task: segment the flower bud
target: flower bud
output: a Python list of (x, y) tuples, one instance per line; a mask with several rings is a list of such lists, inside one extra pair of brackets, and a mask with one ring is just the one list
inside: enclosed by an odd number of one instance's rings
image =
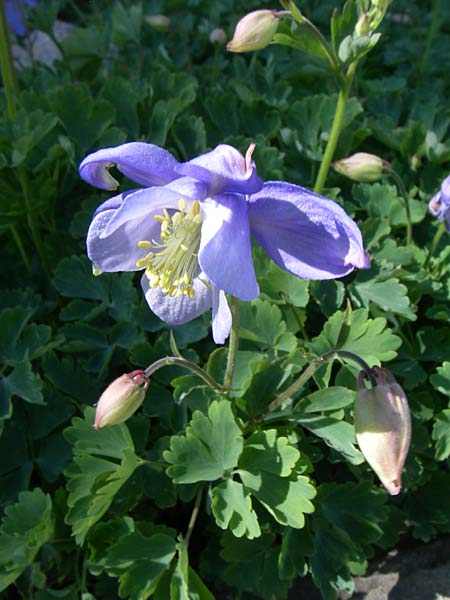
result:
[(209, 36), (209, 39), (212, 44), (220, 46), (224, 44), (226, 40), (226, 34), (224, 30), (220, 28), (214, 28), (216, 29), (212, 30)]
[(428, 206), (429, 212), (441, 222), (445, 221), (447, 230), (450, 232), (450, 175), (442, 182), (440, 191), (436, 194), (433, 197), (429, 202)]
[(359, 390), (355, 399), (354, 418), (356, 437), (360, 448), (365, 458), (391, 496), (398, 494), (402, 487), (401, 474), (408, 451), (411, 437), (411, 425), (410, 414), (407, 399), (404, 391), (396, 382), (392, 374), (386, 369), (375, 367), (371, 370), (376, 381), (376, 386), (369, 388), (365, 387), (364, 380), (367, 376), (364, 372), (360, 372), (358, 384)]
[(369, 16), (365, 11), (360, 17), (355, 27), (355, 32), (357, 36), (364, 36), (369, 34), (371, 29), (370, 24)]
[(99, 429), (103, 427), (118, 424), (125, 421), (137, 410), (144, 400), (149, 383), (145, 375), (143, 370), (137, 370), (121, 376), (113, 381), (100, 396), (96, 409), (94, 428)]
[(392, 171), (392, 166), (386, 161), (375, 155), (364, 153), (357, 153), (351, 156), (334, 162), (332, 166), (339, 173), (354, 181), (367, 183), (376, 181)]
[(145, 21), (156, 31), (161, 32), (168, 31), (171, 25), (171, 20), (167, 16), (163, 15), (149, 15), (144, 17)]
[(277, 30), (279, 19), (275, 10), (256, 10), (246, 15), (238, 22), (232, 39), (227, 45), (227, 49), (232, 52), (244, 52), (258, 50), (266, 47), (271, 41)]

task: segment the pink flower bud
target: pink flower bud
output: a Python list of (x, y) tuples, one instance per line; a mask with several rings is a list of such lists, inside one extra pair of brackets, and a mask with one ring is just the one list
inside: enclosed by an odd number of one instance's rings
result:
[(143, 402), (149, 382), (145, 375), (143, 370), (137, 370), (130, 373), (122, 375), (111, 383), (102, 394), (97, 404), (95, 417), (94, 428), (99, 429), (103, 427), (118, 424), (127, 420), (139, 407)]
[(357, 153), (351, 156), (334, 162), (332, 166), (339, 173), (354, 181), (361, 182), (374, 182), (392, 171), (392, 166), (386, 161), (375, 155), (367, 153)]
[(221, 45), (225, 44), (226, 39), (226, 35), (225, 31), (221, 28), (216, 28), (211, 31), (211, 32), (209, 36), (209, 39), (212, 44), (217, 45)]
[(238, 22), (232, 39), (227, 45), (227, 49), (232, 52), (244, 52), (258, 50), (266, 47), (272, 40), (278, 27), (279, 19), (275, 10), (256, 10), (246, 15)]
[(365, 387), (364, 380), (367, 376), (364, 372), (360, 373), (358, 385), (359, 389), (355, 400), (354, 415), (354, 421), (357, 440), (364, 457), (375, 472), (390, 495), (397, 495), (402, 487), (401, 474), (408, 451), (411, 437), (411, 424), (409, 408), (405, 392), (396, 382), (392, 374), (384, 368), (375, 367), (371, 370), (378, 384), (370, 388)]

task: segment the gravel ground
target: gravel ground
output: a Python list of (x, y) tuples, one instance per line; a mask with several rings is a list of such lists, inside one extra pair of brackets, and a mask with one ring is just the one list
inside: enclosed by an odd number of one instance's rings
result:
[[(354, 578), (355, 591), (352, 596), (344, 592), (339, 595), (340, 600), (387, 600), (450, 600), (450, 535), (426, 544), (420, 544), (413, 540), (402, 543), (398, 549), (392, 551), (383, 559), (371, 565), (367, 576)], [(302, 578), (290, 593), (289, 600), (321, 600), (321, 596), (310, 580)]]

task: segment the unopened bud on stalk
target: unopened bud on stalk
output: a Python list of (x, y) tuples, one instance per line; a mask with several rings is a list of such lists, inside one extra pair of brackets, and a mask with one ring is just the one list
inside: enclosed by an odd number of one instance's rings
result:
[(226, 40), (226, 35), (225, 31), (221, 28), (216, 28), (211, 31), (211, 32), (209, 36), (209, 39), (212, 44), (217, 45), (221, 45), (225, 44)]
[(97, 404), (95, 417), (94, 428), (99, 429), (103, 427), (118, 424), (127, 420), (139, 407), (143, 402), (149, 382), (145, 375), (143, 370), (137, 370), (130, 373), (122, 375), (111, 383), (102, 394)]
[(393, 170), (391, 164), (375, 155), (367, 153), (357, 153), (351, 156), (334, 162), (332, 166), (339, 173), (354, 181), (367, 183), (376, 181), (385, 175), (390, 173)]
[(365, 372), (360, 373), (358, 383), (359, 389), (355, 400), (354, 419), (356, 436), (359, 446), (365, 458), (390, 494), (395, 495), (401, 491), (401, 474), (409, 448), (411, 436), (411, 424), (409, 408), (405, 392), (396, 382), (392, 374), (384, 368), (373, 367), (372, 372), (377, 384), (373, 387), (366, 388), (364, 380), (367, 376)]
[(164, 31), (168, 31), (171, 25), (171, 21), (168, 16), (162, 15), (148, 15), (144, 17), (144, 18), (147, 23), (156, 31), (162, 32)]
[(279, 20), (276, 10), (256, 10), (246, 15), (238, 22), (232, 39), (227, 45), (227, 49), (232, 52), (243, 52), (259, 50), (270, 44), (277, 30)]

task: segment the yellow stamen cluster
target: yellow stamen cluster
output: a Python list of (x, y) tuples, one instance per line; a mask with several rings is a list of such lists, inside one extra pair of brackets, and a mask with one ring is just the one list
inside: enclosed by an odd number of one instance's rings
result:
[(152, 288), (160, 287), (163, 292), (172, 297), (186, 295), (192, 299), (195, 295), (193, 281), (198, 271), (198, 251), (200, 244), (202, 217), (200, 206), (198, 201), (193, 202), (188, 213), (185, 199), (180, 199), (178, 205), (179, 210), (172, 215), (164, 208), (164, 215), (154, 215), (155, 220), (161, 223), (160, 242), (144, 240), (138, 242), (138, 248), (147, 249), (151, 251), (136, 263), (138, 268), (143, 268)]

